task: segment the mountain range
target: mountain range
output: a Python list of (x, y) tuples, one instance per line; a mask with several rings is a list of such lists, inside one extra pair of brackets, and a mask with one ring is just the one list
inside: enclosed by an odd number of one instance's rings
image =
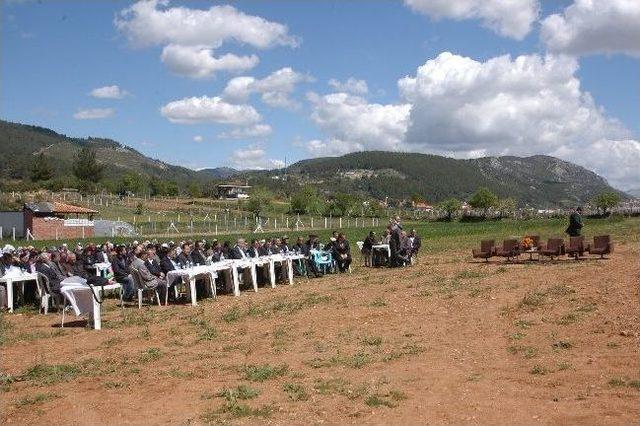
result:
[(205, 185), (231, 179), (267, 187), (276, 192), (289, 194), (303, 185), (312, 185), (326, 193), (345, 192), (380, 199), (405, 199), (417, 194), (432, 204), (449, 197), (466, 199), (480, 186), (485, 186), (501, 197), (513, 197), (522, 205), (541, 207), (564, 206), (584, 203), (602, 191), (616, 191), (600, 176), (580, 166), (552, 157), (539, 155), (527, 157), (504, 156), (462, 160), (427, 154), (368, 151), (353, 153), (337, 157), (314, 158), (297, 162), (284, 169), (264, 171), (241, 171), (226, 167), (204, 169), (196, 171), (148, 157), (132, 148), (110, 139), (98, 138), (75, 138), (60, 134), (50, 129), (0, 120), (0, 179), (28, 179), (35, 156), (41, 153), (53, 160), (54, 176), (70, 175), (74, 156), (84, 145), (95, 149), (98, 161), (104, 163), (107, 176), (118, 176), (125, 172), (136, 172), (151, 178), (169, 179), (184, 185), (194, 181)]

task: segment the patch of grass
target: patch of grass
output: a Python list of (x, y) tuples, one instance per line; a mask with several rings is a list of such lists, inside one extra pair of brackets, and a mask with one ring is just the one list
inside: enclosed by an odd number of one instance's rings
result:
[(509, 337), (510, 340), (522, 340), (525, 336), (526, 338), (526, 333), (521, 332), (518, 332), (511, 334)]
[(66, 382), (75, 378), (81, 374), (81, 369), (75, 365), (65, 364), (37, 364), (25, 370), (22, 376), (25, 380), (29, 380), (34, 381), (42, 385), (49, 385), (62, 382)]
[(640, 380), (632, 380), (627, 383), (628, 386), (636, 389), (640, 390)]
[(2, 346), (7, 342), (11, 328), (11, 324), (7, 321), (5, 313), (0, 313), (0, 346)]
[(572, 344), (570, 342), (561, 340), (552, 344), (552, 347), (555, 349), (563, 349), (565, 350), (570, 349), (572, 348)]
[(477, 382), (482, 378), (481, 374), (477, 373), (472, 373), (467, 377), (467, 381), (472, 382)]
[(574, 323), (579, 319), (579, 315), (575, 314), (577, 313), (569, 312), (571, 313), (566, 314), (559, 318), (556, 322), (556, 324), (561, 325), (569, 325)]
[(112, 337), (103, 341), (101, 344), (102, 347), (109, 348), (113, 347), (120, 344), (124, 341), (121, 337)]
[(8, 392), (10, 389), (10, 385), (18, 380), (17, 379), (17, 378), (11, 375), (0, 372), (0, 390), (3, 392)]
[(618, 348), (619, 346), (620, 345), (616, 342), (608, 342), (607, 345), (607, 347), (612, 348)]
[(286, 383), (281, 387), (291, 401), (305, 401), (309, 399), (309, 395), (303, 386), (299, 384), (293, 383)]
[(514, 320), (514, 325), (522, 329), (528, 329), (535, 324), (531, 321), (524, 320), (520, 319), (519, 319), (515, 321)]
[(537, 375), (545, 375), (550, 372), (549, 371), (546, 367), (538, 365), (534, 365), (532, 369), (530, 370), (530, 374)]
[(531, 293), (527, 293), (519, 303), (518, 308), (524, 308), (529, 310), (533, 310), (541, 306), (545, 303), (547, 295), (543, 292), (537, 290)]
[(145, 326), (140, 333), (140, 338), (147, 340), (150, 339), (151, 335), (148, 326), (145, 325)]
[(142, 352), (138, 359), (142, 363), (148, 363), (160, 359), (162, 355), (162, 353), (159, 348), (153, 347)]
[(266, 364), (262, 365), (249, 365), (244, 367), (243, 369), (246, 380), (257, 382), (261, 382), (278, 377), (283, 376), (288, 372), (288, 364), (282, 364), (278, 366), (273, 366)]
[(381, 336), (365, 336), (362, 340), (363, 344), (371, 346), (379, 346), (382, 344), (383, 340)]
[(391, 390), (389, 393), (390, 398), (395, 401), (400, 401), (405, 400), (408, 398), (406, 394), (404, 392), (397, 390)]
[(242, 313), (239, 307), (235, 306), (226, 311), (226, 312), (222, 314), (222, 318), (225, 322), (230, 323), (238, 321), (242, 317)]
[(217, 330), (212, 326), (208, 324), (207, 324), (201, 328), (198, 333), (198, 336), (197, 341), (211, 341), (217, 338), (218, 334)]
[(274, 409), (272, 406), (265, 405), (260, 408), (253, 408), (246, 404), (235, 402), (226, 402), (222, 407), (216, 410), (209, 410), (202, 414), (200, 418), (205, 423), (214, 423), (218, 424), (221, 423), (221, 417), (225, 415), (235, 418), (252, 417), (268, 418), (273, 413)]
[(331, 378), (329, 379), (317, 379), (314, 384), (314, 390), (318, 393), (324, 395), (339, 395), (344, 396), (351, 400), (354, 400), (362, 397), (367, 394), (368, 390), (366, 383), (354, 387), (349, 381), (339, 378)]
[(612, 386), (613, 387), (619, 387), (626, 386), (626, 380), (625, 380), (621, 378), (613, 378), (608, 381), (608, 385)]
[(374, 307), (383, 307), (387, 306), (387, 303), (383, 298), (379, 297), (375, 299), (369, 304), (369, 306)]
[(485, 274), (477, 271), (470, 270), (466, 270), (459, 273), (455, 276), (455, 279), (464, 279), (481, 278), (485, 277)]
[(218, 392), (215, 396), (226, 399), (228, 403), (234, 403), (238, 400), (247, 400), (252, 399), (256, 397), (260, 394), (260, 391), (251, 387), (247, 385), (239, 385), (234, 388), (225, 388)]
[(510, 346), (506, 348), (508, 352), (515, 355), (515, 354), (522, 353), (523, 357), (528, 359), (533, 358), (537, 355), (537, 350), (535, 347), (529, 346)]
[(567, 370), (571, 368), (571, 363), (564, 361), (558, 363), (558, 370), (562, 371)]
[(381, 407), (395, 408), (398, 404), (394, 401), (387, 397), (387, 395), (374, 394), (368, 395), (365, 399), (365, 404), (372, 408)]
[(575, 293), (575, 290), (571, 287), (563, 284), (559, 284), (551, 287), (548, 289), (548, 293), (555, 296), (564, 296)]
[(117, 381), (107, 381), (104, 383), (104, 387), (107, 389), (118, 389), (122, 388), (126, 386), (126, 383)]
[(50, 392), (44, 393), (39, 393), (33, 396), (28, 396), (21, 398), (15, 402), (15, 406), (19, 408), (26, 406), (37, 405), (58, 397), (58, 396)]
[(586, 313), (594, 311), (597, 309), (597, 304), (595, 303), (587, 303), (589, 304), (582, 305), (576, 309), (576, 311), (584, 313)]
[(193, 372), (188, 371), (184, 371), (177, 368), (171, 368), (167, 373), (168, 376), (176, 378), (185, 379), (193, 379), (195, 375)]

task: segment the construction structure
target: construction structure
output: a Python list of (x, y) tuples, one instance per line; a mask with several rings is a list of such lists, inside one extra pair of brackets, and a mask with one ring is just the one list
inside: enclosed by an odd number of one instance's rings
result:
[(93, 237), (94, 233), (94, 217), (99, 211), (86, 208), (58, 202), (35, 202), (31, 203), (25, 203), (23, 210), (23, 216), (24, 236), (28, 238), (40, 240), (49, 240), (75, 238), (84, 238)]

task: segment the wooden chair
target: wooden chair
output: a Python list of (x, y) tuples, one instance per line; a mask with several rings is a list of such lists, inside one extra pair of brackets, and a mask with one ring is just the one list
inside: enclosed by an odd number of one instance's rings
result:
[(547, 242), (546, 246), (541, 248), (540, 253), (542, 255), (549, 257), (553, 260), (554, 256), (559, 257), (564, 251), (564, 240), (561, 238), (550, 238)]
[(595, 236), (593, 246), (589, 246), (588, 250), (589, 254), (601, 255), (600, 258), (603, 259), (605, 254), (611, 254), (613, 251), (613, 242), (611, 242), (610, 235), (602, 235), (600, 236)]
[(577, 260), (584, 255), (584, 253), (586, 250), (584, 246), (584, 236), (573, 236), (569, 238), (569, 243), (568, 247), (565, 247), (565, 252), (568, 256), (572, 256)]
[(511, 261), (516, 258), (520, 254), (519, 247), (519, 243), (517, 239), (508, 239), (503, 241), (503, 246), (497, 249), (495, 253), (498, 256), (507, 258), (507, 261)]
[(495, 255), (495, 240), (482, 240), (481, 242), (480, 249), (472, 249), (472, 254), (473, 258), (485, 259), (486, 263), (490, 258)]

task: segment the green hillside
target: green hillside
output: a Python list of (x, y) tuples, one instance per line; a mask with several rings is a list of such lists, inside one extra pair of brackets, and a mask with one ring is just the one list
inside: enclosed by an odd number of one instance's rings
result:
[(74, 156), (84, 146), (92, 147), (97, 152), (97, 158), (105, 167), (103, 186), (109, 189), (117, 187), (115, 181), (127, 173), (135, 173), (143, 177), (147, 186), (154, 182), (173, 181), (182, 193), (196, 182), (200, 188), (198, 192), (211, 193), (212, 184), (223, 179), (246, 180), (253, 186), (265, 186), (282, 195), (289, 195), (304, 185), (311, 184), (329, 196), (333, 193), (342, 192), (380, 199), (387, 197), (399, 200), (407, 199), (416, 194), (432, 203), (451, 197), (466, 199), (480, 186), (486, 186), (501, 197), (513, 197), (522, 205), (539, 207), (568, 206), (586, 202), (600, 192), (613, 190), (602, 177), (577, 165), (548, 156), (516, 157), (507, 156), (464, 160), (425, 154), (372, 151), (348, 154), (340, 157), (319, 158), (300, 161), (285, 169), (268, 171), (239, 171), (225, 167), (196, 171), (150, 158), (131, 148), (109, 139), (91, 138), (74, 138), (40, 127), (0, 121), (0, 180), (28, 180), (33, 162), (40, 153), (50, 159), (54, 169), (54, 178), (69, 178)]

